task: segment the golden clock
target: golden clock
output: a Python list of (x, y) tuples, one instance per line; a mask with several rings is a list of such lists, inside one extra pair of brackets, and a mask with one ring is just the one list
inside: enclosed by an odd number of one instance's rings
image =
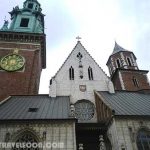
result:
[(8, 55), (3, 57), (0, 62), (0, 67), (5, 70), (8, 71), (16, 71), (22, 68), (23, 68), (24, 64), (25, 64), (25, 60), (24, 57), (21, 56), (17, 54), (10, 54)]

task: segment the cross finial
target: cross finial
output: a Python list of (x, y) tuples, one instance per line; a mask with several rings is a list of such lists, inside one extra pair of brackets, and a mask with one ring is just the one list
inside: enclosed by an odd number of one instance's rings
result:
[(79, 42), (81, 38), (81, 37), (77, 36), (76, 38)]

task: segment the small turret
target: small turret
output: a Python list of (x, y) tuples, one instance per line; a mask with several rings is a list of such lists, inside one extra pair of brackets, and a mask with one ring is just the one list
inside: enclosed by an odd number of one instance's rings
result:
[(144, 70), (139, 70), (138, 66), (136, 62), (136, 57), (133, 52), (127, 50), (123, 48), (115, 42), (115, 45), (112, 53), (109, 58), (107, 62), (107, 66), (108, 66), (112, 82), (113, 82), (116, 91), (117, 90), (122, 90), (135, 91), (148, 89), (149, 91), (150, 87), (149, 81), (147, 75), (148, 71)]
[(123, 48), (115, 42), (115, 44), (113, 52), (110, 56), (107, 62), (107, 65), (109, 69), (110, 75), (112, 76), (114, 72), (115, 72), (117, 68), (127, 69), (131, 69), (138, 70), (138, 67), (136, 62), (136, 58), (133, 52), (127, 50)]
[(40, 6), (40, 3), (36, 0), (26, 0), (24, 3), (23, 8), (25, 9), (29, 9), (33, 11), (37, 11), (41, 12), (42, 10)]

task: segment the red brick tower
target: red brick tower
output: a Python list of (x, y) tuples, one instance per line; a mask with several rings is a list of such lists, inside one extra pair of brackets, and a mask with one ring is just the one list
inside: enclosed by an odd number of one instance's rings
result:
[(138, 66), (136, 62), (136, 58), (133, 52), (126, 50), (120, 46), (115, 42), (115, 46), (113, 52), (110, 56), (108, 60), (107, 65), (108, 66), (112, 82), (113, 82), (116, 90), (125, 90), (129, 91), (150, 90), (150, 86), (147, 75), (148, 71), (146, 70), (139, 70)]
[(42, 10), (39, 3), (35, 0), (26, 0), (24, 3), (23, 9), (21, 9), (17, 6), (10, 12), (11, 16), (11, 23), (9, 28), (8, 25), (8, 21), (6, 21), (0, 31), (0, 101), (3, 100), (9, 96), (14, 95), (33, 95), (38, 94), (41, 73), (42, 69), (46, 68), (46, 43), (44, 31), (44, 16), (41, 12)]

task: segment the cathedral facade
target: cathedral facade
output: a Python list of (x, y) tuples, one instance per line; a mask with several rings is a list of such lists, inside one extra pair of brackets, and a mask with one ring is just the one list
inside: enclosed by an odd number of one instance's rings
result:
[[(22, 149), (35, 150), (112, 150), (150, 150), (150, 84), (147, 76), (148, 70), (140, 70), (136, 61), (136, 57), (134, 53), (121, 47), (116, 42), (112, 53), (108, 59), (107, 64), (110, 74), (109, 78), (88, 52), (79, 40), (65, 61), (55, 75), (50, 79), (49, 94), (38, 94), (41, 71), (46, 68), (46, 40), (44, 30), (44, 16), (42, 12), (41, 6), (37, 0), (26, 0), (21, 9), (17, 6), (10, 12), (11, 18), (11, 23), (8, 28), (8, 21), (5, 21), (3, 26), (0, 31), (0, 120), (0, 149), (18, 150)], [(21, 144), (25, 144), (23, 148)]]

